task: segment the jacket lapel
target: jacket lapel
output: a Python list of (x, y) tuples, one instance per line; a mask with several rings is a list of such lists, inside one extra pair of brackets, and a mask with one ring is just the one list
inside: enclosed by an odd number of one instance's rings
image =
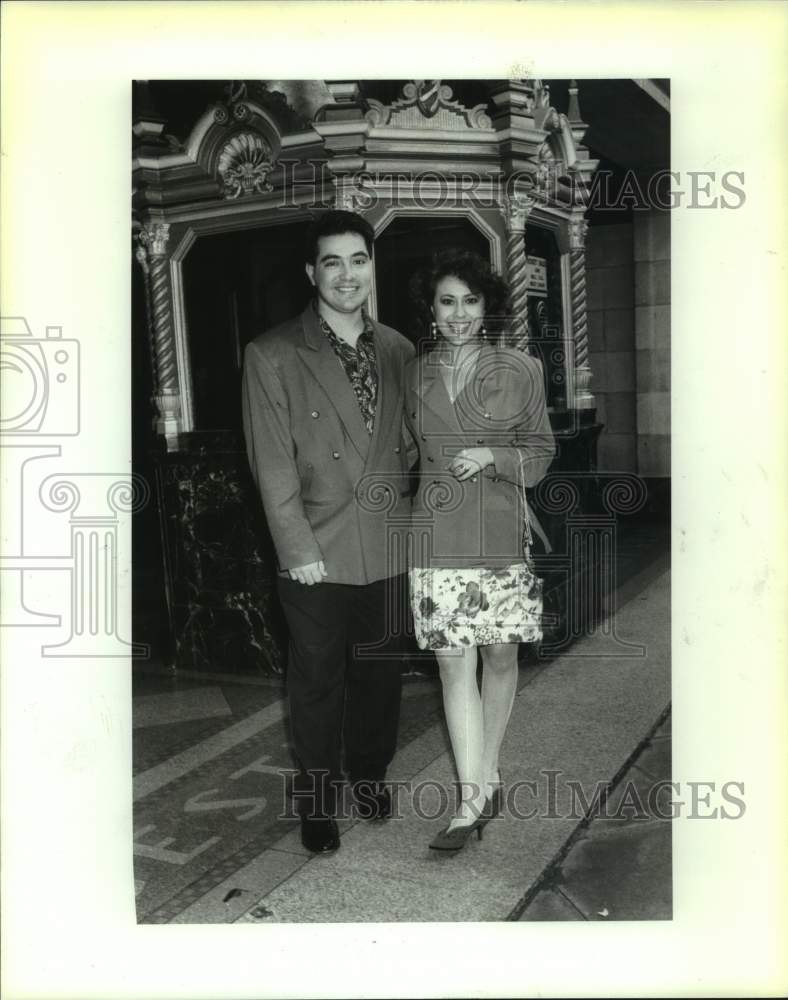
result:
[(297, 348), (298, 353), (326, 393), (343, 423), (349, 437), (362, 459), (366, 459), (370, 444), (370, 438), (352, 387), (339, 359), (321, 329), (313, 308), (310, 303), (302, 315), (304, 346)]
[(415, 387), (415, 391), (423, 406), (429, 409), (445, 426), (455, 433), (460, 429), (454, 407), (449, 397), (440, 368), (440, 364), (436, 355), (425, 354), (418, 367), (417, 376), (418, 381)]
[(456, 402), (456, 413), (459, 424), (463, 430), (478, 432), (479, 428), (488, 428), (488, 420), (495, 419), (504, 385), (505, 374), (502, 368), (502, 363), (498, 353), (493, 346), (486, 344), (482, 348), (478, 358), (475, 373), (463, 388)]
[(380, 436), (396, 419), (402, 390), (399, 354), (387, 340), (375, 321), (371, 320), (375, 332), (374, 337), (377, 371), (378, 375), (377, 396), (373, 432), (370, 442), (368, 455), (370, 459), (375, 454)]
[(485, 345), (479, 356), (474, 374), (465, 384), (453, 405), (448, 395), (437, 358), (426, 355), (419, 371), (419, 383), (415, 389), (424, 404), (449, 428), (455, 431), (474, 433), (474, 438), (480, 428), (489, 428), (487, 413), (495, 414), (504, 386), (505, 374), (497, 357), (498, 352), (490, 345)]

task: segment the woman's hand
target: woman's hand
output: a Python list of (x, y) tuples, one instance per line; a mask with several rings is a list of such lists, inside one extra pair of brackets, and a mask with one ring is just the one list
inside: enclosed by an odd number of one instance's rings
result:
[(448, 470), (460, 481), (465, 481), (476, 475), (489, 465), (493, 464), (494, 458), (490, 448), (485, 447), (481, 448), (469, 448), (460, 450), (449, 465)]

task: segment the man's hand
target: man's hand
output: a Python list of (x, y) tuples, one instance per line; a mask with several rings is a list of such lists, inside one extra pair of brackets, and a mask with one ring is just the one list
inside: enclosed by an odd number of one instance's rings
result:
[(460, 450), (449, 465), (449, 471), (460, 481), (464, 481), (476, 475), (483, 469), (494, 462), (494, 457), (490, 448), (470, 448)]
[(288, 569), (291, 580), (308, 585), (318, 584), (328, 575), (322, 560), (302, 566)]

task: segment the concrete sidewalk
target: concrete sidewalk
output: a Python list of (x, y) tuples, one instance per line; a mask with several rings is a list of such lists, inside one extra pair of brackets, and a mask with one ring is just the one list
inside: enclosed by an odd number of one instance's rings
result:
[(550, 921), (668, 920), (672, 918), (672, 836), (670, 790), (659, 784), (671, 781), (671, 722), (669, 714), (634, 757), (608, 796), (586, 824), (580, 824), (559, 854), (509, 917), (527, 922)]
[[(495, 921), (525, 919), (637, 919), (638, 914), (614, 913), (603, 903), (556, 895), (556, 873), (588, 872), (588, 858), (578, 861), (577, 838), (622, 820), (584, 820), (579, 789), (587, 801), (624, 773), (667, 715), (670, 699), (670, 576), (666, 570), (645, 584), (634, 579), (619, 596), (614, 638), (601, 629), (575, 643), (563, 657), (526, 669), (502, 751), (501, 770), (510, 795), (503, 816), (487, 826), (482, 842), (472, 840), (459, 854), (446, 856), (428, 850), (427, 843), (447, 821), (444, 812), (431, 821), (423, 815), (439, 813), (437, 791), (428, 787), (420, 799), (421, 815), (414, 808), (415, 800), (404, 787), (398, 796), (399, 817), (381, 825), (347, 819), (340, 821), (342, 847), (335, 855), (314, 857), (302, 850), (297, 826), (178, 915), (173, 922), (233, 922)], [(425, 782), (451, 788), (455, 778), (443, 724), (436, 724), (402, 747), (390, 768), (390, 777), (414, 787)], [(669, 917), (670, 877), (661, 842), (659, 876), (663, 883), (658, 912), (644, 911), (640, 919)], [(664, 822), (647, 834), (641, 824), (636, 837), (655, 836), (670, 826)], [(640, 783), (662, 776), (643, 772)]]

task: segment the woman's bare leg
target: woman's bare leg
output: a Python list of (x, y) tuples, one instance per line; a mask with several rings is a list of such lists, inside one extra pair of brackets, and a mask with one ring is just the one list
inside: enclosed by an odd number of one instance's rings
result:
[(479, 816), (485, 801), (485, 777), (482, 764), (483, 724), (481, 700), (476, 678), (477, 662), (477, 647), (469, 647), (436, 652), (442, 686), (444, 708), (454, 757), (460, 783), (462, 800), (456, 817), (450, 824), (451, 828), (472, 822)]
[(500, 750), (510, 716), (517, 688), (518, 672), (517, 658), (518, 654), (518, 644), (494, 644), (481, 647), (483, 666), (482, 689), (483, 741), (482, 764), (486, 797), (491, 797), (494, 786), (500, 782), (498, 759)]

